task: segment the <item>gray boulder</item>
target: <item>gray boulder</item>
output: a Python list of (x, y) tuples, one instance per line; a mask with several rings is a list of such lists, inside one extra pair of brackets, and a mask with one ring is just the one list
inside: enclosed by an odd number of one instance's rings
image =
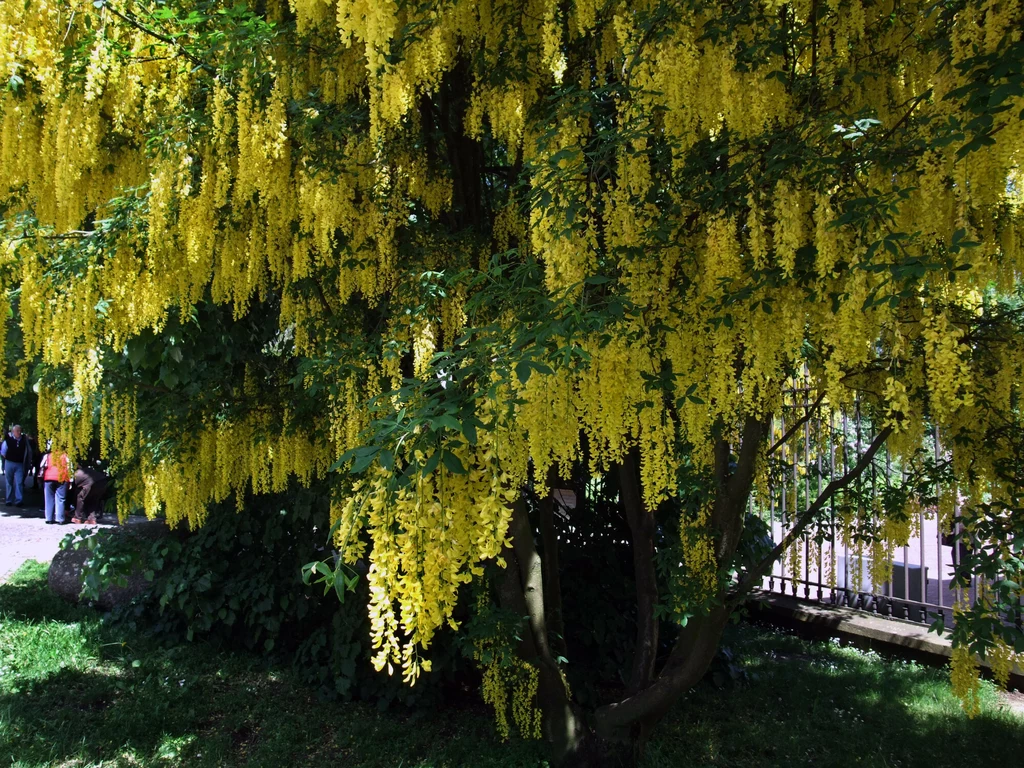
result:
[[(67, 548), (59, 550), (52, 560), (48, 573), (48, 583), (51, 590), (69, 602), (76, 603), (81, 601), (83, 574), (87, 562), (93, 553), (82, 543), (77, 549)], [(118, 537), (118, 545), (124, 545), (140, 552), (148, 549), (154, 540), (172, 534), (162, 520), (144, 520), (108, 529), (99, 529), (92, 534)], [(125, 586), (111, 586), (104, 590), (93, 604), (104, 612), (124, 605), (144, 592), (150, 582), (145, 577), (141, 569), (136, 568), (128, 576)]]

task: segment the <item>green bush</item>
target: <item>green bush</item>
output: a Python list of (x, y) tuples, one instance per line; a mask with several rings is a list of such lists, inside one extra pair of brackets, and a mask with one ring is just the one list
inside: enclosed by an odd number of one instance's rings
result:
[(109, 586), (124, 586), (132, 573), (142, 573), (149, 584), (142, 594), (108, 614), (108, 621), (155, 636), (168, 645), (197, 641), (232, 649), (244, 648), (268, 658), (269, 662), (290, 665), (303, 681), (316, 688), (322, 697), (376, 701), (382, 707), (396, 701), (409, 706), (436, 700), (443, 680), (450, 679), (460, 661), (450, 637), (440, 639), (434, 671), (411, 689), (402, 685), (399, 677), (375, 672), (371, 666), (365, 579), (354, 579), (353, 592), (342, 605), (335, 594), (303, 582), (303, 566), (312, 561), (330, 560), (328, 500), (314, 490), (296, 487), (284, 493), (251, 499), (240, 513), (233, 502), (210, 507), (205, 525), (194, 533), (173, 532), (154, 541), (134, 534), (129, 530), (107, 530), (76, 536), (66, 544), (90, 549), (83, 576), (83, 597), (94, 600)]

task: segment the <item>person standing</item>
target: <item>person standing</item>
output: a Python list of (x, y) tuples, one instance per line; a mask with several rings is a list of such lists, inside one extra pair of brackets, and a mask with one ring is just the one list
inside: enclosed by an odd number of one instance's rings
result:
[(10, 433), (6, 435), (0, 447), (0, 454), (5, 460), (4, 470), (7, 488), (6, 495), (6, 504), (19, 507), (23, 506), (23, 499), (25, 468), (25, 463), (29, 455), (29, 446), (27, 438), (23, 435), (20, 425), (14, 425)]
[(70, 463), (67, 455), (64, 451), (46, 452), (42, 458), (37, 476), (43, 480), (44, 504), (44, 511), (46, 524), (65, 524), (65, 508), (68, 491), (70, 487)]
[(28, 442), (28, 454), (26, 458), (25, 465), (26, 483), (30, 476), (35, 477), (38, 481), (42, 456), (45, 451), (41, 451), (39, 443), (35, 436), (26, 432), (25, 436)]
[(91, 468), (79, 463), (73, 478), (73, 483), (76, 495), (75, 512), (72, 522), (76, 524), (86, 523), (93, 524), (97, 523), (97, 516), (101, 510), (101, 502), (108, 487), (108, 477), (100, 470)]

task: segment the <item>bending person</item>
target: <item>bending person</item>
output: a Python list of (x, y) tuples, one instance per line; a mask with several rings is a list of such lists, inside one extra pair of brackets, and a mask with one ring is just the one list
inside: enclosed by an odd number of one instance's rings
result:
[(75, 512), (72, 522), (76, 524), (86, 523), (94, 525), (97, 521), (97, 516), (101, 511), (101, 502), (107, 490), (109, 481), (106, 475), (100, 470), (85, 466), (79, 463), (73, 479), (73, 488), (76, 495)]

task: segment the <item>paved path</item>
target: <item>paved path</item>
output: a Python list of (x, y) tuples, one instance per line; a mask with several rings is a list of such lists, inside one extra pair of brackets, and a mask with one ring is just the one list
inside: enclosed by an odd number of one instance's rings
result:
[(79, 529), (97, 527), (68, 524), (64, 525), (45, 525), (41, 494), (34, 489), (26, 489), (24, 508), (10, 507), (2, 503), (6, 490), (0, 473), (0, 582), (2, 582), (24, 562), (31, 559), (48, 563), (59, 549), (59, 543), (65, 535)]

